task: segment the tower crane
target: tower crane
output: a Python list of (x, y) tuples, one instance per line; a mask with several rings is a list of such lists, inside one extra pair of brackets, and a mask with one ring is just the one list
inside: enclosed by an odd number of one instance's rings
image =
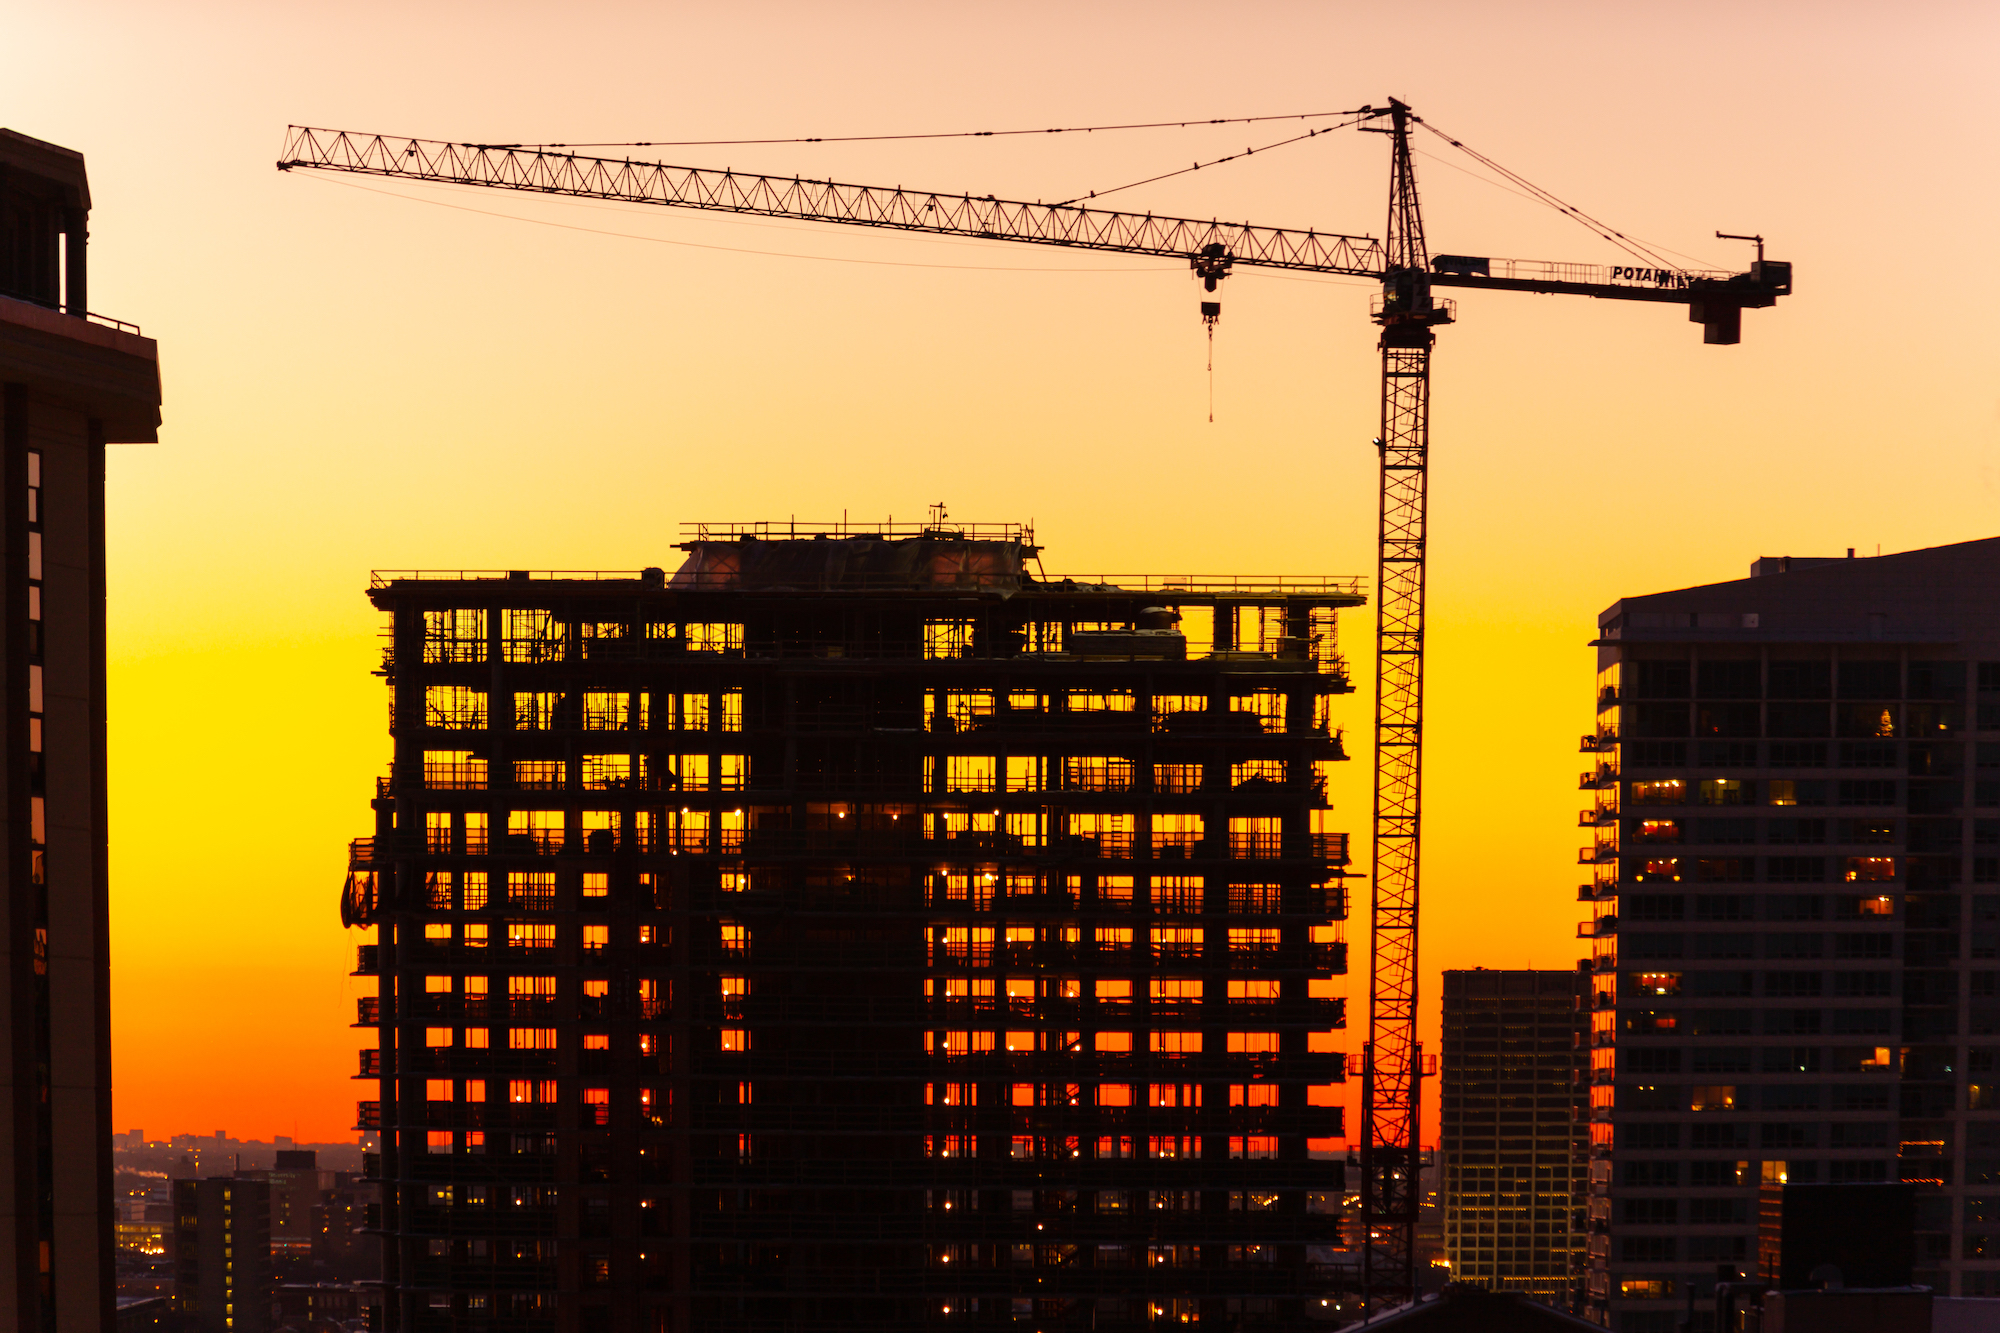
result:
[[(1440, 288), (1486, 289), (1683, 305), (1710, 345), (1738, 343), (1742, 309), (1768, 307), (1791, 291), (1791, 264), (1764, 259), (1762, 237), (1716, 235), (1756, 243), (1757, 258), (1744, 273), (1680, 267), (1649, 251), (1633, 250), (1641, 263), (1613, 266), (1428, 253), (1411, 148), (1412, 129), (1424, 124), (1406, 103), (1391, 98), (1386, 107), (1361, 107), (1353, 121), (1392, 140), (1389, 204), (1385, 238), (1131, 213), (1080, 206), (764, 175), (583, 155), (546, 146), (471, 144), (291, 126), (278, 169), (307, 169), (1186, 260), (1209, 294), (1238, 266), (1368, 278), (1382, 285), (1372, 307), (1381, 358), (1377, 630), (1378, 685), (1375, 703), (1369, 1033), (1358, 1063), (1362, 1081), (1362, 1297), (1365, 1308), (1416, 1296), (1415, 1230), (1420, 1202), (1422, 1053), (1418, 1040), (1418, 940), (1430, 374), (1436, 327), (1455, 321), (1454, 304), (1433, 294)], [(1220, 303), (1204, 300), (1200, 314), (1212, 326)]]

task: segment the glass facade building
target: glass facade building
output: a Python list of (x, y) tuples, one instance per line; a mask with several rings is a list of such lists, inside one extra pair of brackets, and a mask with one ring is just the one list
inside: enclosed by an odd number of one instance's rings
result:
[(1753, 1269), (1762, 1183), (1909, 1181), (1919, 1186), (1917, 1280), (1952, 1295), (1999, 1292), (2000, 1117), (1993, 1094), (2000, 1043), (2000, 541), (1980, 541), (1863, 560), (1760, 559), (1749, 579), (1619, 601), (1599, 619), (1596, 729), (1584, 738), (1588, 882), (1579, 893), (1591, 906), (1591, 1304), (1597, 1317), (1626, 1333), (1666, 1333), (1679, 1321), (1690, 1284), (1703, 1310), (1719, 1264)]
[(1590, 991), (1588, 971), (1445, 970), (1442, 977), (1441, 1158), (1446, 1252), (1453, 1280), (1523, 1292), (1546, 1304), (1569, 1309), (1581, 1287), (1587, 1139), (1584, 1078), (1584, 1012)]

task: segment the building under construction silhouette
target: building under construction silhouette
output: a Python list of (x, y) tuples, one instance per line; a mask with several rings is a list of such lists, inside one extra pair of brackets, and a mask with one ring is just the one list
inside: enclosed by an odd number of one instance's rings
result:
[(986, 1326), (1110, 1329), (1197, 1321), (1225, 1328), (1321, 1327), (1341, 1250), (1340, 1109), (1345, 835), (1327, 830), (1326, 765), (1344, 758), (1329, 704), (1350, 688), (1335, 646), (1335, 613), (1365, 600), (1353, 579), (1047, 578), (1028, 529), (947, 525), (931, 523), (805, 532), (764, 525), (695, 525), (678, 572), (380, 574), (369, 595), (388, 614), (394, 767), (377, 789), (375, 834), (354, 844), (343, 919), (380, 930), (358, 970), (381, 979), (358, 1016), (381, 1040), (360, 1059), (380, 1098), (361, 1103), (362, 1127), (380, 1130), (388, 1327), (625, 1333)]

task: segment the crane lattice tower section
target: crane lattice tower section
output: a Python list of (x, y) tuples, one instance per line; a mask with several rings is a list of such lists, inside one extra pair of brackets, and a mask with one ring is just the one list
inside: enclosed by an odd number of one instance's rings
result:
[(697, 525), (675, 575), (379, 575), (369, 595), (387, 613), (395, 763), (377, 789), (375, 834), (353, 845), (343, 918), (378, 930), (358, 970), (381, 981), (358, 1015), (380, 1044), (362, 1053), (362, 1128), (379, 1129), (388, 1327), (646, 1333), (986, 1325), (1110, 1329), (1195, 1320), (1245, 1328), (1304, 1328), (1341, 1260), (1341, 1111), (1346, 835), (1328, 829), (1327, 766), (1345, 758), (1330, 707), (1350, 686), (1335, 644), (1335, 614), (1365, 601), (1354, 579), (1040, 578), (1031, 531), (931, 524), (801, 533), (757, 525)]

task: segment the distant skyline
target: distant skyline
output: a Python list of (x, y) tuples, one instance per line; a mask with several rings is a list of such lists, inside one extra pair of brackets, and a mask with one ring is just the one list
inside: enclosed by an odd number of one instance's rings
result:
[[(1366, 286), (1242, 272), (1223, 287), (1211, 427), (1196, 282), (1171, 263), (287, 175), (272, 169), (287, 122), (486, 140), (744, 139), (1024, 127), (1330, 110), (1399, 96), (1446, 131), (1631, 234), (1720, 266), (1746, 263), (1750, 247), (1711, 234), (1756, 231), (1797, 268), (1797, 296), (1747, 317), (1741, 347), (1706, 347), (1678, 310), (1466, 294), (1437, 354), (1424, 975), (1432, 1051), (1440, 967), (1564, 967), (1578, 955), (1576, 737), (1590, 728), (1593, 616), (1619, 596), (1743, 576), (1757, 555), (1892, 552), (1995, 533), (1994, 273), (1960, 262), (1996, 218), (1992, 7), (1948, 3), (1895, 14), (1857, 5), (1434, 6), (1419, 16), (1252, 2), (1214, 39), (1212, 11), (1188, 6), (1018, 4), (1002, 14), (911, 6), (571, 7), (82, 3), (13, 9), (9, 40), (27, 56), (0, 91), (0, 125), (84, 152), (93, 190), (92, 304), (161, 340), (163, 442), (112, 449), (109, 474), (115, 1118), (119, 1125), (225, 1124), (331, 1142), (353, 1132), (355, 944), (334, 917), (344, 853), (387, 752), (370, 568), (671, 567), (682, 519), (911, 514), (942, 498), (960, 519), (1036, 520), (1050, 571), (1373, 573), (1376, 365)], [(1281, 137), (1234, 126), (1082, 136), (662, 149), (697, 164), (1039, 198), (1069, 197)], [(1380, 234), (1387, 173), (1382, 139), (1347, 131), (1118, 196), (1124, 207)], [(1616, 250), (1442, 157), (1418, 162), (1433, 251), (1612, 262)], [(1333, 790), (1358, 849), (1367, 845), (1367, 695), (1335, 710), (1354, 755)], [(1349, 1038), (1365, 1022), (1365, 889), (1356, 881)], [(1373, 669), (1367, 613), (1345, 626), (1358, 685)]]

